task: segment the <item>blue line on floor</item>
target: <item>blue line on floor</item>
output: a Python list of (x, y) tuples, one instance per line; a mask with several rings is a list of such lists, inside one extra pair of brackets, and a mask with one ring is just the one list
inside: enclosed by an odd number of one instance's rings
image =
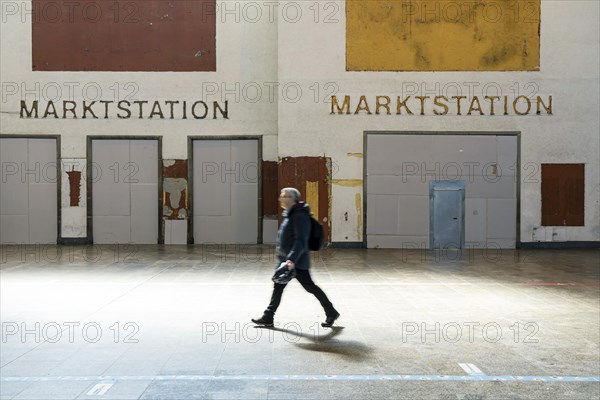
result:
[(504, 376), (470, 375), (463, 376), (443, 375), (160, 375), (156, 376), (56, 376), (34, 377), (8, 377), (4, 376), (0, 377), (0, 382), (35, 382), (58, 381), (104, 381), (108, 380), (121, 381), (165, 381), (178, 380), (182, 381), (225, 380), (265, 380), (272, 381), (276, 380), (313, 381), (495, 381), (518, 382), (600, 382), (600, 376), (514, 376), (510, 375)]

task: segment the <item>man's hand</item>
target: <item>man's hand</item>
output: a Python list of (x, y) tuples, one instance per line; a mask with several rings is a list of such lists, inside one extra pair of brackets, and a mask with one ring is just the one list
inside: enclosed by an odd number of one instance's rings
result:
[(287, 262), (287, 266), (288, 270), (291, 270), (295, 268), (295, 263), (293, 261), (289, 260), (285, 261)]

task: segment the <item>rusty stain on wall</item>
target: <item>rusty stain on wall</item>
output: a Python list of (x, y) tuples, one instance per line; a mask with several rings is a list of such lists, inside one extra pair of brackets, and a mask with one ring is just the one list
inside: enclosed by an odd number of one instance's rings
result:
[(413, 0), (404, 2), (389, 0), (346, 0), (346, 70), (351, 71), (536, 71), (540, 69), (540, 16), (541, 0), (511, 1), (481, 0), (476, 2), (456, 2), (452, 0)]
[(364, 180), (360, 179), (334, 179), (330, 182), (334, 185), (348, 187), (355, 187), (362, 186)]
[[(216, 71), (216, 0), (178, 0), (174, 1), (156, 0), (133, 1), (129, 0), (95, 1), (80, 2), (47, 0), (32, 0), (32, 67), (34, 71)], [(129, 88), (125, 86), (126, 95), (132, 95)]]
[(187, 219), (188, 215), (188, 205), (187, 160), (163, 160), (163, 216), (165, 219), (176, 220)]
[(69, 185), (70, 207), (78, 207), (80, 202), (81, 175), (81, 171), (75, 171), (73, 166), (72, 171), (68, 171), (66, 172), (68, 176), (69, 181)]

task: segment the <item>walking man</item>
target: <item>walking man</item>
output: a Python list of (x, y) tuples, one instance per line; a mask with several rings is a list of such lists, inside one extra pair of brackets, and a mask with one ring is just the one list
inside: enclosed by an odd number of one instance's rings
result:
[[(294, 188), (285, 188), (280, 191), (279, 203), (284, 212), (284, 220), (278, 232), (276, 244), (276, 253), (280, 263), (286, 262), (288, 269), (296, 268), (296, 278), (307, 292), (311, 293), (317, 298), (324, 309), (327, 319), (321, 325), (325, 327), (331, 327), (335, 321), (340, 315), (329, 300), (325, 293), (314, 283), (310, 275), (310, 252), (308, 248), (308, 242), (311, 224), (309, 206), (305, 203), (300, 201), (300, 192)], [(273, 326), (274, 315), (281, 301), (283, 292), (287, 284), (274, 283), (273, 291), (270, 303), (260, 318), (252, 319), (254, 323), (265, 326)]]

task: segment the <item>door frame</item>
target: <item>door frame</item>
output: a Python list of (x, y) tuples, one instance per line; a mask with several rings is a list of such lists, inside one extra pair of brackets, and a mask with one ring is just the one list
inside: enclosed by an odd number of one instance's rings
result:
[(45, 134), (37, 135), (15, 134), (1, 134), (0, 138), (13, 139), (56, 139), (56, 158), (57, 176), (56, 180), (57, 202), (57, 229), (56, 244), (60, 244), (62, 241), (62, 177), (61, 143), (61, 135)]
[(260, 135), (230, 135), (228, 136), (188, 136), (188, 176), (189, 200), (187, 240), (187, 244), (194, 244), (194, 232), (193, 209), (194, 189), (193, 185), (194, 179), (194, 172), (193, 141), (238, 140), (257, 140), (257, 146), (258, 191), (257, 228), (257, 244), (262, 244), (263, 226), (262, 203), (262, 143), (263, 137)]
[(403, 135), (422, 136), (445, 135), (470, 136), (515, 136), (517, 140), (517, 153), (515, 177), (516, 181), (516, 226), (515, 249), (520, 249), (521, 245), (520, 234), (521, 204), (521, 131), (373, 131), (363, 131), (363, 224), (362, 231), (363, 239), (362, 244), (363, 248), (367, 248), (367, 214), (368, 206), (367, 202), (368, 184), (367, 157), (368, 159), (368, 135)]
[(93, 162), (92, 147), (93, 140), (157, 140), (158, 144), (157, 154), (158, 158), (157, 162), (158, 178), (157, 207), (158, 231), (157, 244), (164, 244), (164, 222), (162, 218), (163, 169), (162, 144), (162, 136), (141, 136), (119, 135), (112, 136), (102, 135), (87, 136), (86, 148), (87, 160), (86, 167), (87, 213), (87, 239), (89, 244), (93, 244), (93, 224), (92, 189), (93, 185), (92, 178), (92, 166)]

